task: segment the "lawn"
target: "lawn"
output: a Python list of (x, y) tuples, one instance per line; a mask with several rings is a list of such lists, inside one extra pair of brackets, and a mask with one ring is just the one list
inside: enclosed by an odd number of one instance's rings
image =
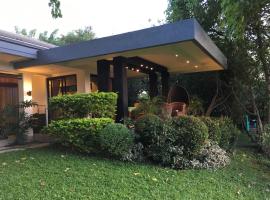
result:
[(216, 171), (198, 170), (187, 170), (177, 171), (170, 169), (149, 165), (126, 163), (99, 158), (75, 154), (51, 147), (0, 154), (0, 199), (7, 200), (23, 199), (27, 200), (34, 199), (163, 199), (253, 199), (260, 199), (258, 200), (270, 199), (270, 161), (260, 155), (254, 153), (250, 150), (243, 148), (237, 150), (230, 166)]

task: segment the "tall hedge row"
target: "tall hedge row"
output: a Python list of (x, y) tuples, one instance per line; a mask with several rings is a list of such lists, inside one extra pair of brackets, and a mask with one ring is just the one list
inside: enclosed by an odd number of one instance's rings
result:
[(116, 110), (117, 100), (117, 94), (112, 92), (93, 92), (95, 93), (79, 94), (69, 95), (57, 96), (50, 99), (49, 104), (50, 111), (53, 115), (54, 120), (60, 119), (77, 118), (82, 118), (90, 116), (93, 118), (114, 118)]
[(101, 131), (109, 124), (113, 124), (113, 119), (107, 118), (85, 118), (83, 119), (68, 119), (53, 121), (47, 127), (43, 129), (43, 132), (57, 137), (62, 144), (75, 147), (77, 149), (84, 152), (97, 152), (100, 148), (99, 136)]

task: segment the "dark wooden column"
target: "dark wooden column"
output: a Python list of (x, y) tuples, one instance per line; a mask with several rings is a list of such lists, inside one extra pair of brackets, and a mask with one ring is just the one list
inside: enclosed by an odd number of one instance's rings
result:
[(152, 98), (158, 95), (158, 89), (157, 85), (158, 87), (157, 74), (155, 72), (151, 72), (149, 75), (149, 94), (151, 98)]
[(123, 118), (128, 116), (128, 98), (127, 79), (127, 70), (124, 65), (125, 63), (125, 58), (121, 57), (115, 57), (113, 60), (114, 74), (114, 78), (113, 91), (118, 93), (117, 112), (116, 121), (119, 122), (123, 119)]
[(97, 68), (98, 84), (98, 90), (102, 92), (107, 92), (109, 91), (110, 77), (110, 62), (106, 60), (98, 60), (97, 63)]
[(161, 75), (162, 93), (162, 96), (165, 97), (169, 96), (168, 95), (169, 89), (169, 84), (170, 74), (167, 72), (162, 72)]

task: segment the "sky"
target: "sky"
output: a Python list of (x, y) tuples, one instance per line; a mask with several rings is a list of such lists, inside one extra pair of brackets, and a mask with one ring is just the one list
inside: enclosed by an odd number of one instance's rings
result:
[(63, 18), (59, 19), (53, 19), (50, 13), (50, 9), (48, 6), (48, 0), (0, 0), (1, 4), (0, 21), (0, 29), (13, 32), (16, 25), (20, 28), (26, 28), (27, 30), (36, 29), (40, 32), (47, 30), (50, 32), (56, 29), (59, 29), (59, 33), (63, 34), (69, 31), (88, 26), (92, 26), (93, 30), (98, 38), (141, 29), (153, 26), (158, 24), (158, 20), (164, 20), (166, 18), (164, 13), (167, 7), (167, 0), (61, 0), (61, 5)]

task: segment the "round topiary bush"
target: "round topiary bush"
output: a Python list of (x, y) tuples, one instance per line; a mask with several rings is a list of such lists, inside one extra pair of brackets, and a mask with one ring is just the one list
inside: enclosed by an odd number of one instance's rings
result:
[(212, 119), (209, 117), (201, 117), (200, 119), (203, 121), (208, 128), (208, 134), (209, 134), (208, 138), (213, 141), (218, 143), (219, 144), (221, 137), (221, 130), (219, 124), (220, 123), (216, 120)]
[(103, 150), (108, 153), (112, 156), (119, 158), (123, 158), (129, 151), (132, 147), (134, 143), (134, 136), (126, 126), (122, 124), (115, 123), (107, 125), (102, 131), (101, 131), (99, 136), (100, 140), (100, 145)]
[(197, 154), (202, 148), (208, 138), (208, 129), (207, 127), (199, 118), (191, 116), (182, 116), (180, 117), (172, 118), (171, 123), (173, 134), (175, 138), (175, 142), (174, 142), (176, 146), (183, 146), (183, 152), (184, 156), (186, 156), (190, 158)]
[(144, 146), (148, 146), (153, 144), (157, 142), (159, 136), (162, 134), (163, 128), (164, 123), (161, 118), (155, 115), (150, 114), (140, 117), (135, 123), (135, 131), (139, 136), (139, 140)]

